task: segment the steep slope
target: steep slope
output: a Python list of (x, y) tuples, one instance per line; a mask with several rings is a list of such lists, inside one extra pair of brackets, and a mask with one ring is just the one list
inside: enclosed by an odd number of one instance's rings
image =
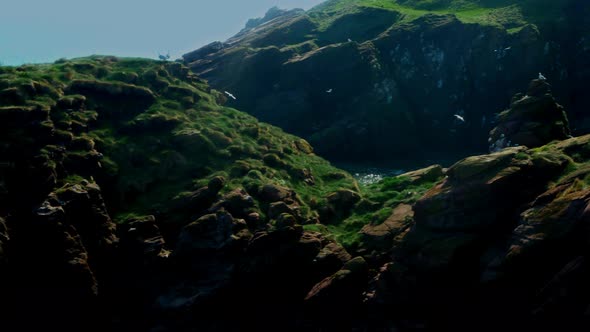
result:
[[(587, 330), (590, 301), (589, 270), (590, 136), (568, 138), (567, 118), (544, 80), (531, 81), (526, 97), (518, 93), (490, 135), (499, 152), (465, 158), (447, 169), (436, 165), (359, 187), (349, 175), (315, 155), (308, 143), (236, 110), (218, 105), (227, 100), (179, 63), (109, 57), (90, 57), (42, 65), (0, 68), (0, 259), (0, 283), (3, 331), (50, 329), (65, 331), (238, 331), (390, 329), (403, 330)], [(512, 141), (534, 139), (536, 148), (499, 144), (498, 134)]]
[[(43, 64), (0, 68), (0, 273), (7, 330), (53, 328), (67, 331), (148, 330), (158, 326), (172, 330), (189, 328), (264, 329), (315, 324), (314, 315), (305, 314), (304, 299), (313, 286), (341, 269), (354, 274), (353, 288), (361, 291), (367, 280), (366, 245), (359, 231), (367, 224), (383, 222), (398, 204), (411, 204), (443, 177), (441, 166), (359, 188), (354, 178), (315, 155), (307, 142), (231, 108), (219, 106), (228, 100), (179, 63), (99, 56)], [(259, 311), (267, 312), (282, 321), (249, 318)], [(236, 312), (233, 319), (224, 319), (221, 309), (230, 307)], [(352, 293), (353, 307), (361, 294)], [(24, 312), (35, 319), (21, 319)]]
[[(589, 106), (581, 89), (588, 77), (589, 48), (586, 41), (590, 27), (588, 2), (580, 0), (545, 1), (436, 1), (330, 0), (306, 12), (292, 11), (270, 16), (259, 25), (248, 27), (225, 42), (218, 42), (184, 56), (185, 63), (217, 89), (230, 91), (237, 96), (230, 104), (288, 131), (307, 138), (321, 155), (334, 160), (352, 161), (409, 159), (421, 163), (427, 159), (441, 159), (445, 155), (461, 155), (486, 149), (484, 142), (488, 132), (494, 125), (495, 115), (522, 86), (541, 72), (556, 85), (555, 94), (569, 111), (575, 133), (584, 133), (589, 128), (584, 110)], [(453, 114), (461, 115), (466, 121), (457, 121)]]
[[(229, 288), (245, 294), (262, 284), (269, 300), (276, 296), (286, 302), (338, 269), (352, 257), (339, 245), (319, 233), (304, 232), (301, 224), (316, 224), (321, 215), (337, 225), (347, 215), (342, 211), (334, 212), (334, 206), (346, 207), (360, 199), (357, 185), (351, 176), (316, 156), (308, 143), (238, 111), (218, 105), (226, 100), (222, 93), (213, 90), (180, 63), (98, 56), (71, 60), (61, 60), (53, 64), (0, 68), (0, 268), (3, 316), (8, 329), (27, 330), (44, 327), (70, 331), (115, 329), (142, 330), (162, 324), (174, 324), (167, 315), (216, 304)], [(280, 291), (280, 284), (290, 281), (292, 288)], [(203, 321), (199, 324), (218, 324), (217, 320)], [(21, 320), (24, 312), (34, 319)], [(246, 287), (237, 283), (252, 280)]]

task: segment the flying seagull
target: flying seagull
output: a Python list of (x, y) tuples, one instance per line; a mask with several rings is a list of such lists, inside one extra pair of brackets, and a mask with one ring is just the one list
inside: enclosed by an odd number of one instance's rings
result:
[(539, 74), (538, 79), (541, 80), (546, 80), (546, 78), (543, 74), (539, 72)]
[(224, 91), (225, 94), (234, 100), (238, 99), (231, 93), (227, 91)]
[(465, 120), (461, 115), (455, 114), (454, 113), (454, 117), (458, 120), (462, 122), (465, 122)]
[(330, 89), (325, 92), (327, 93), (332, 93), (333, 89), (331, 87)]

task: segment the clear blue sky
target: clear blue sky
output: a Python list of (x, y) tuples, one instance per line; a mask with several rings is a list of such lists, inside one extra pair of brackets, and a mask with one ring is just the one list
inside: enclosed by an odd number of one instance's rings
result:
[(308, 9), (324, 1), (319, 0), (109, 0), (2, 0), (0, 7), (0, 63), (7, 65), (15, 65), (26, 63), (51, 62), (62, 57), (70, 58), (95, 54), (105, 54), (122, 56), (157, 57), (158, 52), (165, 53), (169, 51), (172, 57), (176, 58), (187, 52), (213, 41), (226, 39), (238, 32), (249, 18), (260, 17), (272, 6), (289, 9), (294, 8)]

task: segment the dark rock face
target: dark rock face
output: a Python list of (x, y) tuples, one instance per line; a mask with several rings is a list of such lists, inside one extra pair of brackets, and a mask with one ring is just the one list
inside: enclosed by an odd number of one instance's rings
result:
[(509, 109), (503, 112), (498, 115), (498, 125), (491, 131), (489, 140), (491, 151), (498, 151), (508, 146), (515, 146), (522, 145), (531, 148), (538, 147), (549, 143), (554, 140), (563, 140), (570, 137), (570, 131), (568, 119), (563, 107), (556, 102), (551, 93), (551, 86), (544, 80), (538, 79), (532, 81), (529, 85), (526, 95), (518, 94), (513, 97), (512, 102)]
[[(49, 326), (61, 326), (64, 330), (71, 331), (82, 329), (89, 324), (95, 324), (96, 330), (105, 325), (99, 309), (100, 272), (106, 272), (113, 261), (115, 251), (118, 240), (114, 233), (115, 227), (107, 213), (98, 186), (91, 184), (84, 186), (78, 185), (69, 186), (52, 193), (28, 216), (8, 219), (11, 235), (6, 251), (8, 260), (6, 281), (11, 285), (4, 290), (6, 297), (14, 316), (10, 316), (8, 325), (24, 329), (33, 328), (42, 320)], [(31, 313), (38, 319), (30, 321), (19, 321), (20, 314), (26, 311)], [(31, 303), (30, 298), (38, 299)]]
[(305, 297), (306, 305), (310, 311), (317, 315), (317, 319), (330, 328), (343, 327), (350, 323), (357, 314), (360, 307), (362, 293), (366, 286), (368, 274), (368, 265), (362, 257), (355, 257), (344, 264), (340, 270), (316, 284)]
[[(570, 110), (570, 118), (581, 124), (574, 129), (579, 133), (590, 129), (585, 123), (587, 105), (579, 89), (588, 78), (584, 63), (590, 48), (584, 46), (588, 27), (588, 4), (583, 1), (570, 1), (571, 5), (563, 6), (563, 21), (536, 26), (530, 23), (516, 32), (508, 31), (515, 26), (502, 27), (464, 23), (450, 15), (425, 15), (408, 23), (399, 12), (375, 8), (363, 8), (338, 18), (327, 29), (316, 21), (332, 14), (319, 9), (308, 12), (285, 13), (256, 28), (244, 30), (215, 50), (209, 46), (184, 56), (185, 63), (209, 81), (216, 88), (233, 92), (239, 98), (230, 104), (309, 140), (319, 154), (334, 160), (381, 160), (401, 155), (418, 160), (434, 154), (456, 154), (486, 150), (485, 137), (494, 126), (495, 112), (506, 107), (506, 101), (541, 70), (555, 85), (555, 97)], [(455, 121), (454, 114), (462, 115), (466, 122)]]
[[(586, 166), (563, 178), (555, 185), (548, 184), (565, 170), (569, 158), (563, 151), (573, 151), (586, 145), (589, 138), (585, 138), (571, 139), (556, 144), (555, 150), (536, 152), (522, 148), (510, 148), (489, 155), (470, 157), (455, 164), (446, 171), (447, 178), (424, 195), (412, 208), (414, 215), (406, 232), (396, 231), (396, 227), (388, 227), (386, 234), (393, 232), (397, 235), (394, 241), (387, 241), (392, 254), (392, 261), (384, 265), (371, 283), (365, 297), (372, 310), (386, 312), (393, 310), (403, 317), (413, 317), (420, 310), (422, 318), (417, 318), (416, 324), (425, 324), (433, 330), (450, 328), (467, 331), (485, 321), (490, 323), (483, 330), (493, 330), (509, 324), (514, 327), (534, 326), (542, 330), (565, 326), (574, 330), (581, 330), (587, 327), (585, 312), (589, 302), (587, 296), (588, 288), (578, 282), (587, 272), (585, 261), (588, 250), (588, 237), (586, 207), (588, 200), (587, 187), (580, 182), (588, 171)], [(386, 224), (364, 228), (365, 237), (381, 235), (377, 231)], [(563, 311), (557, 303), (565, 305), (568, 309)], [(575, 288), (579, 294), (575, 295), (571, 292)]]

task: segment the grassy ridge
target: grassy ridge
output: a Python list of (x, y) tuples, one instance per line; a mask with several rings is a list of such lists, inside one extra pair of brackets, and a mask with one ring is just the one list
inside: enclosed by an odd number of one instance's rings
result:
[(343, 16), (359, 12), (366, 8), (377, 8), (386, 10), (397, 11), (403, 15), (403, 21), (410, 21), (427, 14), (454, 15), (460, 20), (466, 23), (475, 23), (500, 26), (511, 29), (521, 27), (529, 23), (542, 23), (558, 16), (566, 3), (566, 1), (555, 1), (543, 0), (539, 1), (525, 0), (518, 1), (496, 0), (427, 0), (423, 1), (413, 0), (352, 0), (348, 1), (338, 0), (330, 0), (315, 7), (309, 11), (309, 15), (313, 18), (321, 29), (327, 29), (334, 21)]

